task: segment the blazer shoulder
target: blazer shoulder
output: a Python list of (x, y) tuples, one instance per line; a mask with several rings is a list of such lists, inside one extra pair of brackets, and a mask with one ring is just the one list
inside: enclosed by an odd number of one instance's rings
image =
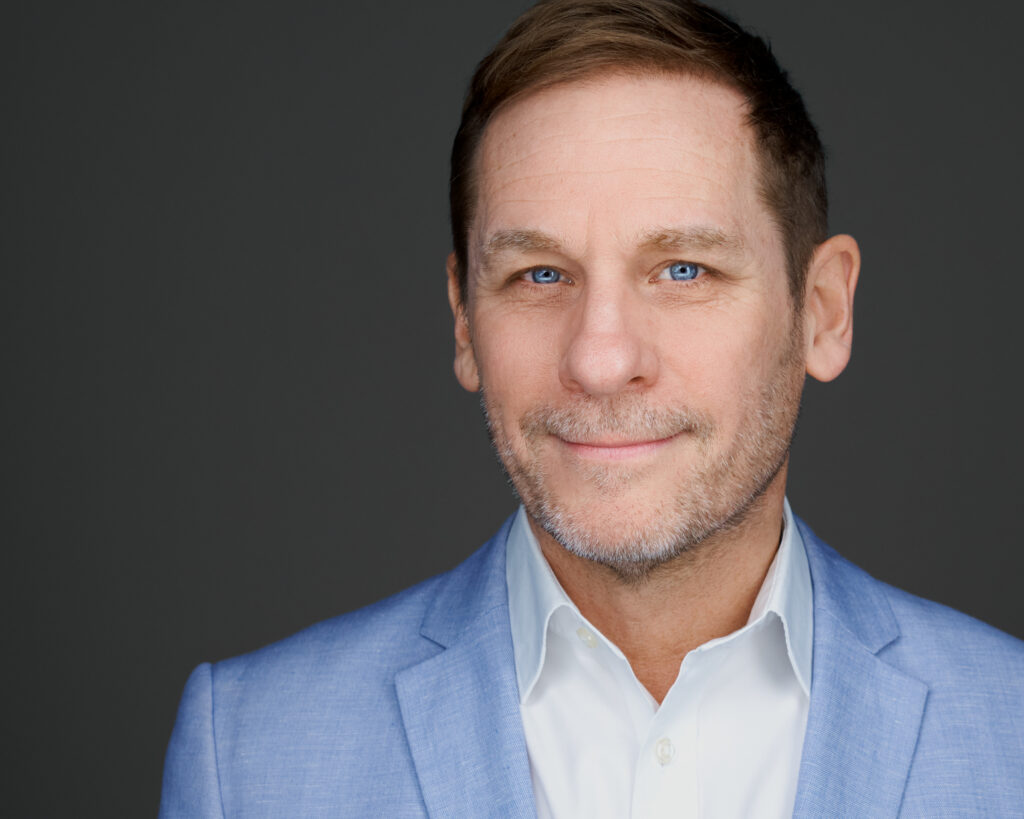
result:
[(1014, 709), (1024, 712), (1024, 642), (968, 615), (941, 604), (922, 598), (877, 579), (844, 558), (817, 537), (804, 522), (799, 521), (811, 569), (816, 613), (832, 614), (870, 650), (886, 661), (910, 673), (933, 688), (958, 688), (963, 690), (1011, 692), (1018, 699)]
[(508, 526), (456, 567), (363, 608), (312, 625), (295, 634), (251, 652), (215, 663), (212, 670), (216, 686), (257, 685), (266, 691), (274, 688), (266, 684), (330, 677), (336, 680), (350, 677), (361, 686), (374, 679), (389, 679), (399, 670), (429, 658), (443, 649), (443, 637), (456, 632), (486, 608), (508, 603), (504, 577), (504, 536)]
[(955, 678), (979, 686), (1001, 683), (1004, 688), (1016, 689), (1018, 695), (1024, 698), (1024, 642), (978, 619), (939, 603), (922, 598), (876, 580), (882, 586), (899, 625), (900, 636), (886, 651), (914, 664), (921, 673), (927, 670), (932, 683), (952, 682)]
[(963, 815), (1008, 815), (1024, 796), (1024, 780), (1021, 775), (1024, 756), (1024, 642), (964, 613), (885, 584), (881, 584), (898, 625), (899, 636), (879, 653), (879, 659), (926, 683), (928, 693), (906, 797), (907, 812), (916, 815), (935, 815), (940, 805)]
[(294, 634), (250, 652), (213, 663), (214, 674), (219, 684), (282, 675), (290, 677), (307, 676), (316, 670), (327, 671), (333, 667), (359, 667), (364, 675), (370, 667), (400, 664), (422, 640), (419, 631), (426, 611), (445, 575), (441, 574), (369, 605), (311, 625)]
[[(345, 804), (347, 815), (384, 816), (424, 815), (395, 677), (401, 671), (430, 660), (444, 650), (444, 640), (469, 629), (474, 620), (507, 604), (504, 571), (504, 539), (501, 533), (452, 570), (371, 605), (319, 623), (258, 650), (213, 664), (200, 666), (187, 685), (169, 750), (165, 781), (167, 815), (201, 815), (194, 805), (223, 805), (223, 815), (334, 815)], [(387, 787), (381, 788), (381, 764), (387, 768)], [(206, 772), (204, 780), (197, 779), (196, 771)]]

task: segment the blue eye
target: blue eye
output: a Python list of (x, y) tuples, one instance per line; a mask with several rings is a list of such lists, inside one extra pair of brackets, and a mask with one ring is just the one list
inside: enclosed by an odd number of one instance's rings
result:
[(530, 278), (534, 283), (541, 284), (557, 283), (561, 278), (561, 274), (557, 271), (551, 268), (541, 267), (529, 271)]
[(670, 264), (662, 271), (668, 273), (668, 277), (676, 281), (690, 281), (696, 279), (704, 269), (696, 263), (678, 261)]

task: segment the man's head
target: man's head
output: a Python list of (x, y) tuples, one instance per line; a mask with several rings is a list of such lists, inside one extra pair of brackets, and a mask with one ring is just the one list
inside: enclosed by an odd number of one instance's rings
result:
[[(571, 552), (636, 576), (739, 522), (770, 486), (780, 487), (806, 370), (823, 380), (836, 376), (848, 359), (858, 251), (849, 236), (824, 240), (824, 195), (819, 144), (795, 91), (776, 92), (805, 133), (773, 135), (761, 128), (755, 93), (708, 64), (709, 42), (720, 51), (735, 39), (730, 67), (772, 60), (764, 46), (705, 8), (654, 2), (548, 3), (526, 14), (479, 70), (453, 155), (453, 214), (457, 249), (449, 261), (449, 293), (456, 319), (456, 374), (469, 390), (480, 389), (497, 452), (533, 520)], [(524, 84), (534, 62), (548, 66), (576, 31), (598, 30), (575, 46), (590, 68), (554, 79), (543, 71)], [(641, 57), (640, 41), (656, 51), (670, 35), (680, 42), (686, 32), (700, 58), (699, 69)], [(519, 88), (491, 107), (472, 101), (498, 86)], [(810, 158), (778, 151), (779, 139), (809, 150)], [(777, 186), (793, 173), (797, 194)], [(475, 109), (488, 109), (480, 124), (471, 125)], [(776, 66), (769, 82), (787, 84)], [(703, 27), (683, 32), (692, 17)]]

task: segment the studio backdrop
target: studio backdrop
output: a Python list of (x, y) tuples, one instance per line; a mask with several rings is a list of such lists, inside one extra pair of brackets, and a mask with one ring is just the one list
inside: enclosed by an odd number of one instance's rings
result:
[[(15, 816), (145, 816), (156, 812), (162, 760), (182, 686), (194, 665), (248, 651), (321, 619), (351, 610), (453, 566), (489, 537), (515, 506), (488, 445), (476, 398), (459, 390), (451, 371), (452, 340), (443, 269), (448, 249), (447, 158), (468, 76), (525, 3), (405, 2), (371, 3), (15, 3), (0, 18), (4, 72), (0, 235), (5, 689), (4, 814)], [(864, 253), (852, 364), (832, 385), (809, 384), (792, 457), (789, 496), (794, 508), (832, 545), (880, 578), (1024, 636), (1021, 540), (1021, 255), (1024, 177), (1019, 6), (996, 3), (729, 1), (726, 8), (768, 39), (804, 96), (829, 152), (833, 231), (854, 233)]]

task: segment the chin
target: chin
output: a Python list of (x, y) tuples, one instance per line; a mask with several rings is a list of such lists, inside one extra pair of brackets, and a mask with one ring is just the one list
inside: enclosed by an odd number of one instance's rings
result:
[(705, 540), (716, 528), (713, 517), (700, 508), (681, 509), (672, 501), (656, 504), (633, 498), (627, 496), (576, 505), (553, 501), (550, 494), (524, 498), (524, 504), (531, 517), (568, 552), (583, 559), (605, 565), (624, 575), (642, 574), (689, 551)]
[(686, 487), (685, 491), (658, 495), (647, 482), (636, 481), (584, 492), (582, 497), (557, 490), (547, 482), (536, 482), (529, 475), (519, 472), (516, 487), (527, 511), (533, 520), (569, 553), (585, 560), (609, 567), (625, 581), (643, 580), (655, 569), (684, 555), (695, 552), (716, 536), (740, 527), (763, 496), (784, 463), (784, 455), (752, 481), (712, 481), (707, 474), (690, 475), (688, 480), (678, 476), (671, 486)]

